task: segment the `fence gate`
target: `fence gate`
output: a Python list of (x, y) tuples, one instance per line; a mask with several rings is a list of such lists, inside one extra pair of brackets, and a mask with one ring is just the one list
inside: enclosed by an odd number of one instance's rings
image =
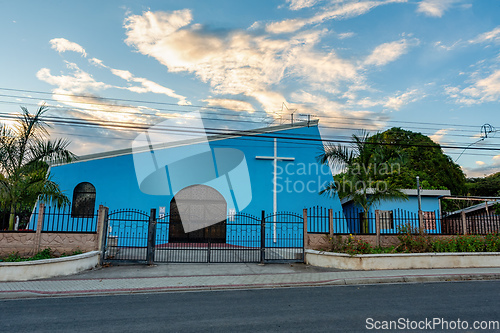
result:
[(280, 212), (262, 217), (265, 222), (265, 230), (264, 237), (265, 253), (264, 260), (268, 262), (304, 262), (304, 217), (294, 213), (288, 213)]
[(154, 208), (149, 215), (144, 211), (126, 209), (114, 211), (108, 214), (106, 246), (103, 257), (105, 261), (127, 261), (167, 263), (231, 263), (286, 262), (303, 262), (304, 258), (303, 229), (303, 217), (297, 214), (289, 213), (281, 213), (266, 215), (263, 211), (261, 217), (241, 213), (228, 215), (225, 221), (189, 233), (185, 233), (179, 218), (173, 214), (157, 217)]
[(107, 231), (106, 244), (104, 254), (104, 260), (109, 261), (136, 261), (141, 262), (147, 260), (148, 231), (150, 215), (143, 211), (130, 209), (123, 209), (110, 212), (107, 219)]
[(261, 220), (251, 215), (241, 213), (227, 216), (226, 220), (211, 226), (186, 234), (177, 230), (182, 228), (176, 217), (172, 215), (157, 220), (156, 226), (155, 249), (155, 262), (176, 263), (240, 263), (260, 262), (260, 248)]

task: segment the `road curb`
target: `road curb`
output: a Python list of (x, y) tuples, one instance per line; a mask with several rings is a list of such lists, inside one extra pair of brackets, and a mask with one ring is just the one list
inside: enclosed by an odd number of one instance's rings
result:
[(278, 283), (242, 284), (234, 284), (211, 286), (207, 285), (185, 286), (170, 286), (150, 288), (132, 288), (108, 290), (90, 290), (60, 291), (26, 290), (17, 290), (0, 291), (0, 299), (34, 298), (47, 297), (67, 297), (90, 296), (117, 295), (147, 293), (182, 292), (193, 292), (212, 291), (235, 290), (268, 289), (282, 288), (315, 287), (341, 285), (347, 286), (360, 285), (411, 283), (453, 282), (460, 281), (475, 281), (500, 280), (500, 274), (446, 274), (444, 275), (421, 275), (374, 277), (358, 278), (360, 277), (334, 279), (321, 281)]

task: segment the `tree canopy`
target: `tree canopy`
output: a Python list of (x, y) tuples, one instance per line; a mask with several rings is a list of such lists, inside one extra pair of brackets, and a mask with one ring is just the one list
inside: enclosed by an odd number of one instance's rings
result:
[(352, 134), (352, 144), (349, 146), (331, 144), (325, 145), (325, 151), (320, 157), (320, 162), (329, 164), (334, 167), (339, 167), (344, 169), (344, 173), (335, 176), (333, 181), (324, 189), (319, 193), (338, 193), (340, 198), (349, 197), (363, 209), (365, 216), (372, 205), (384, 200), (407, 200), (407, 195), (400, 191), (396, 186), (382, 179), (377, 179), (377, 174), (381, 173), (386, 174), (390, 174), (394, 171), (388, 162), (390, 158), (384, 155), (384, 151), (380, 145), (371, 144), (369, 134), (363, 131), (360, 135)]
[(472, 196), (500, 196), (500, 172), (484, 177), (472, 178), (467, 179), (467, 186), (468, 194)]
[(400, 170), (389, 174), (379, 175), (379, 177), (389, 182), (399, 188), (416, 188), (416, 176), (419, 176), (422, 188), (427, 189), (449, 189), (452, 195), (462, 195), (466, 194), (466, 179), (464, 174), (460, 167), (448, 156), (444, 154), (439, 144), (435, 143), (428, 136), (396, 127), (374, 135), (369, 138), (369, 142), (380, 146), (383, 155), (390, 161), (398, 161)]
[(60, 190), (58, 185), (51, 180), (48, 171), (48, 163), (55, 160), (63, 162), (69, 162), (75, 157), (67, 148), (69, 142), (63, 139), (52, 141), (48, 140), (47, 124), (41, 119), (48, 108), (41, 106), (33, 115), (26, 108), (21, 107), (22, 113), (12, 127), (4, 123), (0, 125), (0, 205), (10, 210), (9, 227), (12, 231), (15, 212), (34, 204), (39, 197), (43, 200), (50, 200), (58, 204), (69, 203), (68, 199)]

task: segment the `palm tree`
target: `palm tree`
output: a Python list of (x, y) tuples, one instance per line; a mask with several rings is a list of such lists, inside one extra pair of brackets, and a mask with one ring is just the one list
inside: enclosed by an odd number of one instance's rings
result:
[(22, 113), (17, 119), (14, 126), (10, 127), (6, 124), (0, 124), (0, 205), (10, 210), (9, 230), (13, 229), (16, 210), (25, 209), (34, 204), (38, 198), (45, 201), (51, 201), (57, 204), (58, 206), (69, 203), (69, 199), (62, 193), (58, 185), (51, 180), (48, 170), (48, 163), (56, 161), (69, 162), (74, 159), (75, 155), (66, 149), (70, 142), (64, 139), (58, 139), (54, 141), (48, 140), (47, 124), (41, 118), (49, 108), (42, 104), (34, 114), (30, 113), (27, 108), (21, 107)]
[[(320, 163), (328, 164), (332, 167), (344, 170), (341, 174), (335, 176), (336, 179), (328, 184), (319, 194), (324, 194), (335, 195), (337, 192), (341, 200), (345, 197), (349, 197), (363, 209), (363, 216), (362, 220), (366, 220), (367, 215), (371, 206), (385, 200), (391, 200), (396, 201), (403, 200), (407, 200), (408, 196), (389, 182), (385, 181), (379, 171), (383, 169), (390, 173), (391, 168), (386, 167), (388, 162), (378, 144), (369, 139), (369, 133), (363, 131), (360, 135), (352, 134), (352, 142), (350, 146), (345, 146), (338, 144), (326, 144), (324, 153), (319, 156)], [(369, 225), (365, 224), (365, 233), (368, 226)]]

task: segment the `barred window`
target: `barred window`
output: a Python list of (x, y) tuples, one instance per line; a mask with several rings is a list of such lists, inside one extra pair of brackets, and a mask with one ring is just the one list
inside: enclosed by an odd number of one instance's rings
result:
[(72, 217), (92, 217), (94, 214), (96, 196), (96, 192), (95, 188), (91, 183), (87, 182), (82, 182), (76, 186), (73, 192), (72, 211), (71, 213)]

